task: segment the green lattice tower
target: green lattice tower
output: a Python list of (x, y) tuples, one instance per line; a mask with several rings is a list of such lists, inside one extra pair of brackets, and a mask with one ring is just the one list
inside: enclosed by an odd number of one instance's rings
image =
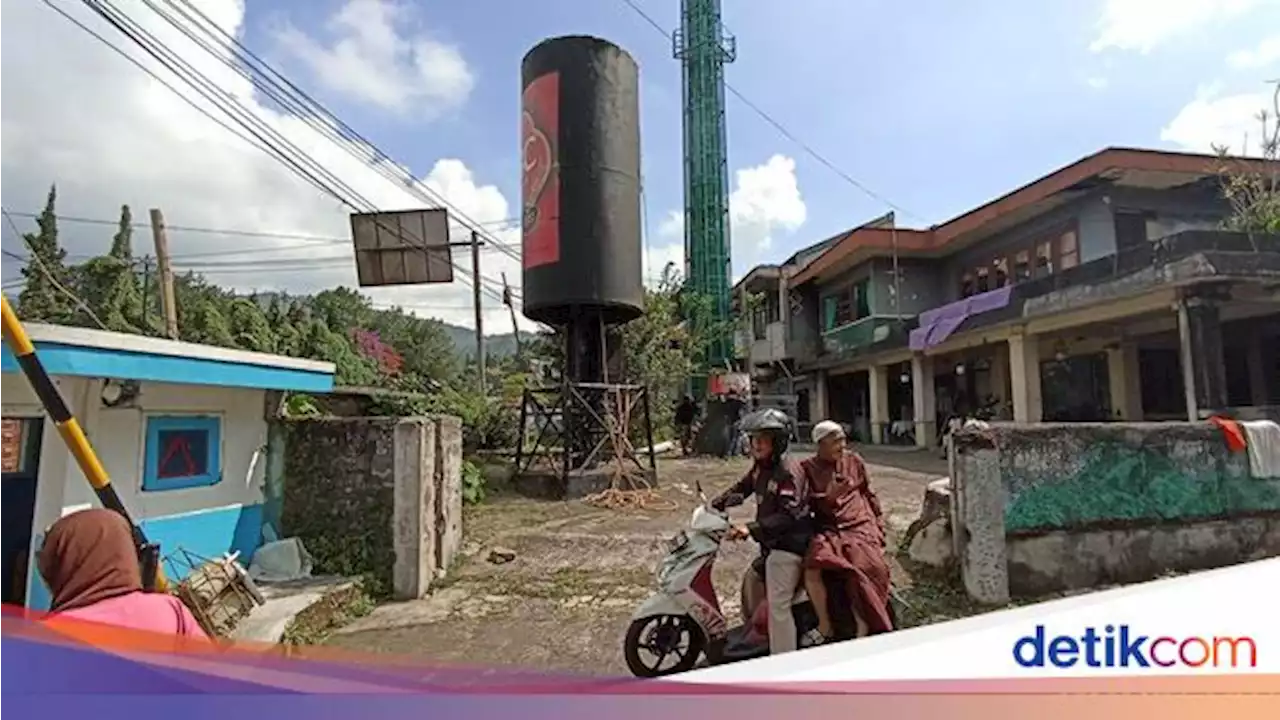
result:
[[(728, 200), (729, 190), (725, 112), (724, 64), (736, 58), (735, 38), (727, 34), (721, 23), (721, 0), (681, 0), (681, 26), (673, 36), (673, 55), (682, 62), (684, 129), (685, 252), (687, 285), (694, 292), (712, 300), (712, 320), (721, 328), (727, 327), (731, 314), (731, 253)], [(722, 367), (734, 356), (732, 333), (723, 333), (711, 342), (706, 359), (709, 366)], [(694, 378), (694, 397), (705, 396), (706, 378)]]

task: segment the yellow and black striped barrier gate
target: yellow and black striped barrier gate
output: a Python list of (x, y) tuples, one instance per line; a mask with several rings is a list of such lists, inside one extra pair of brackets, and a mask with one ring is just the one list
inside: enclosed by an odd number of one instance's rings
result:
[(39, 399), (47, 415), (55, 424), (68, 450), (74, 458), (104, 508), (118, 512), (130, 523), (138, 549), (144, 585), (150, 591), (166, 591), (167, 585), (160, 562), (159, 546), (148, 541), (140, 526), (133, 522), (115, 490), (106, 471), (91, 446), (82, 428), (70, 411), (60, 393), (37, 356), (33, 344), (6, 297), (0, 296), (3, 303), (3, 337)]

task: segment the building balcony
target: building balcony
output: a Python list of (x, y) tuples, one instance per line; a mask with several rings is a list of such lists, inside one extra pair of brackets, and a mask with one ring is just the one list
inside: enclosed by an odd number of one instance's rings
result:
[(895, 328), (900, 325), (896, 317), (891, 316), (872, 315), (832, 329), (822, 333), (821, 349), (824, 360), (841, 360), (848, 359), (871, 347), (892, 339), (895, 335)]
[(957, 334), (1134, 296), (1171, 283), (1188, 284), (1264, 277), (1280, 279), (1280, 236), (1250, 235), (1235, 232), (1195, 230), (1179, 233), (1041, 278), (1026, 281), (933, 308), (898, 325), (891, 317), (872, 316), (823, 333), (820, 355), (801, 364), (803, 369), (829, 368), (861, 355), (908, 348), (922, 352)]
[(785, 360), (788, 356), (787, 329), (785, 324), (779, 321), (766, 324), (763, 334), (750, 333), (744, 338), (750, 341), (747, 347), (747, 357), (751, 365), (766, 365)]

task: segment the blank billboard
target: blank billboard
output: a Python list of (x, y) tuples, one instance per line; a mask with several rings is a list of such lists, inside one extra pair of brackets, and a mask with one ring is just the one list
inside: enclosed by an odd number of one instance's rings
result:
[(359, 286), (364, 287), (448, 283), (453, 281), (453, 267), (449, 237), (447, 211), (443, 208), (419, 210), (351, 214), (351, 224)]

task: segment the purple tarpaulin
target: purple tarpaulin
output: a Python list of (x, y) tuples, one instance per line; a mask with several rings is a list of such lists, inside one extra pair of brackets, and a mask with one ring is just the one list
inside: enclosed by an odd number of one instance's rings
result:
[(909, 345), (911, 349), (917, 351), (938, 345), (944, 341), (969, 317), (1005, 307), (1010, 302), (1012, 286), (1007, 286), (996, 290), (983, 293), (927, 311), (919, 316), (920, 326), (909, 334)]

